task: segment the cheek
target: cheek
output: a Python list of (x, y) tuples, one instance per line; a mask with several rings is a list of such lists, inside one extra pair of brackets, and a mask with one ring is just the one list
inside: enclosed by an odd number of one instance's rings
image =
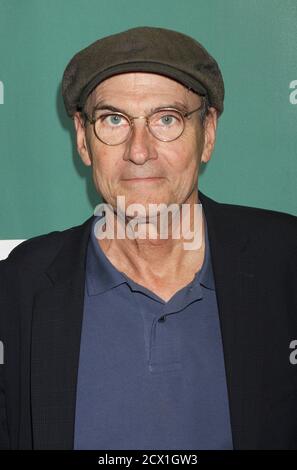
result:
[(185, 173), (189, 172), (192, 174), (194, 173), (199, 164), (199, 159), (201, 155), (202, 149), (201, 143), (199, 143), (197, 138), (189, 137), (182, 135), (178, 143), (175, 147), (171, 155), (171, 158), (169, 159), (171, 167), (176, 175), (180, 177)]
[(123, 171), (122, 167), (123, 163), (119, 156), (107, 151), (102, 150), (97, 152), (94, 156), (93, 163), (93, 177), (98, 188), (104, 195), (110, 195), (114, 193), (117, 187), (120, 176)]
[(116, 180), (115, 176), (115, 172), (113, 166), (111, 165), (109, 160), (105, 159), (104, 160), (101, 155), (101, 159), (97, 158), (94, 162), (93, 174), (97, 182), (98, 186), (103, 189), (104, 188), (105, 190), (113, 185), (114, 181)]

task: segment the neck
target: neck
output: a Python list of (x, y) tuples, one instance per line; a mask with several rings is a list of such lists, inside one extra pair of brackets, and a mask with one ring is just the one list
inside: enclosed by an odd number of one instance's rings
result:
[[(98, 241), (102, 249), (114, 264), (118, 265), (123, 272), (132, 272), (139, 277), (144, 278), (163, 278), (175, 276), (181, 273), (191, 265), (198, 266), (203, 260), (205, 247), (204, 224), (204, 218), (202, 208), (199, 204), (198, 193), (198, 189), (186, 202), (188, 205), (188, 211), (181, 210), (173, 216), (168, 224), (168, 234), (167, 238), (160, 238), (161, 224), (158, 216), (157, 221), (147, 223), (142, 221), (140, 233), (147, 236), (144, 238), (123, 238), (103, 239)], [(115, 234), (119, 233), (118, 224), (122, 233), (127, 233), (129, 226), (129, 218), (121, 218), (113, 214), (114, 222)], [(173, 220), (179, 220), (179, 230), (174, 229), (174, 225)], [(150, 237), (152, 232), (156, 238)], [(178, 235), (175, 239), (174, 233)], [(178, 223), (175, 228), (178, 229)]]

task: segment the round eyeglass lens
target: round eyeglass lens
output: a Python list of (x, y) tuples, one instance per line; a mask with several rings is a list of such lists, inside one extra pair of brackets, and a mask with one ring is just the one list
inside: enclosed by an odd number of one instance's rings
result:
[(105, 114), (107, 113), (97, 116), (96, 117), (95, 128), (95, 132), (98, 138), (104, 142), (111, 145), (115, 145), (120, 143), (126, 140), (130, 131), (130, 125), (128, 119), (124, 116), (120, 114)]
[(150, 129), (154, 136), (163, 141), (167, 141), (174, 140), (182, 134), (184, 128), (184, 124), (182, 116), (179, 112), (171, 110), (165, 110), (154, 113), (150, 118), (149, 123)]

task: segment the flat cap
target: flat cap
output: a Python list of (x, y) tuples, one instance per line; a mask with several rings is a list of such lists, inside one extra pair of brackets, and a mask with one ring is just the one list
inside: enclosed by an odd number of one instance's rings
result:
[(127, 72), (150, 72), (166, 76), (179, 82), (201, 95), (208, 97), (209, 104), (217, 109), (219, 115), (223, 112), (224, 90), (224, 84), (221, 72), (216, 61), (199, 42), (187, 35), (170, 29), (146, 26), (129, 29), (100, 39), (92, 43), (87, 47), (75, 54), (66, 67), (62, 78), (62, 95), (67, 113), (71, 118), (75, 112), (82, 110), (88, 96), (97, 85), (104, 80), (114, 75)]

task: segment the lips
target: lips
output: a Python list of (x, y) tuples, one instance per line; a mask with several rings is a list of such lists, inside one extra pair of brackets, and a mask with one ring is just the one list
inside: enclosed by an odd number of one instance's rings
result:
[(127, 178), (123, 180), (126, 181), (130, 181), (145, 180), (153, 180), (162, 178), (160, 177), (133, 177), (131, 178)]

